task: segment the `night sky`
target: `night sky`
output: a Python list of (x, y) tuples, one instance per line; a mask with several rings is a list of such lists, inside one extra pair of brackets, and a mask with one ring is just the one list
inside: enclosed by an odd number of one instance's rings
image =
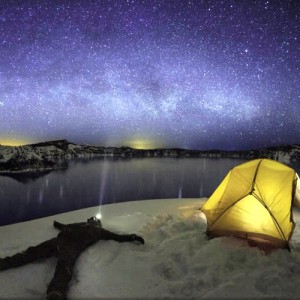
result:
[(232, 150), (258, 148), (286, 143), (293, 144), (300, 142), (300, 0), (251, 1), (158, 0), (76, 1), (10, 1), (0, 0), (0, 144), (16, 145), (58, 139), (64, 139), (81, 144), (85, 143), (102, 146), (120, 146), (125, 145), (138, 148), (175, 147), (194, 149), (223, 149)]

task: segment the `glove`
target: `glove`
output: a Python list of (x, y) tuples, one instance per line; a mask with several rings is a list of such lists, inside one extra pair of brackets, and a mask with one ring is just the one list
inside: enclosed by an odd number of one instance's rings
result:
[(131, 235), (132, 241), (142, 243), (140, 244), (144, 244), (145, 243), (143, 238), (135, 234), (133, 234)]

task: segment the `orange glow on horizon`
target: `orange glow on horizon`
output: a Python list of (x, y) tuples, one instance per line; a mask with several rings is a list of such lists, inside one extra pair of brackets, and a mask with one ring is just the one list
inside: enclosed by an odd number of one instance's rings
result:
[(141, 139), (137, 138), (135, 139), (131, 139), (123, 141), (123, 145), (125, 145), (135, 149), (151, 149), (163, 147), (163, 143), (156, 141), (148, 139)]
[(21, 146), (25, 145), (30, 144), (30, 142), (23, 139), (8, 139), (10, 138), (4, 139), (0, 138), (0, 145), (5, 146)]

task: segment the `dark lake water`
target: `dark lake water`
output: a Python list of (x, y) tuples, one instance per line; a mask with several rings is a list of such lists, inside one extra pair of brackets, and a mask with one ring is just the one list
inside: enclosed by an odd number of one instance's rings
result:
[(135, 200), (170, 198), (192, 198), (209, 197), (230, 169), (245, 161), (238, 159), (215, 159), (193, 158), (150, 158), (122, 159), (102, 158), (104, 159), (78, 160), (68, 161), (66, 169), (52, 172), (39, 177), (15, 178), (0, 176), (0, 226), (24, 221), (65, 212), (104, 204)]

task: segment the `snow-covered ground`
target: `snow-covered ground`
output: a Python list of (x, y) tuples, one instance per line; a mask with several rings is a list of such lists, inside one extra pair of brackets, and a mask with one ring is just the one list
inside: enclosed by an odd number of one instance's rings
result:
[[(121, 244), (114, 241), (101, 241), (87, 249), (80, 257), (75, 267), (73, 279), (70, 284), (69, 299), (125, 298), (129, 299), (138, 298), (262, 298), (299, 298), (300, 292), (300, 216), (299, 210), (294, 209), (294, 218), (297, 224), (291, 242), (292, 253), (285, 250), (278, 250), (268, 255), (255, 248), (249, 247), (244, 241), (226, 237), (207, 240), (205, 234), (206, 224), (199, 210), (205, 199), (167, 199), (163, 200), (150, 200), (129, 202), (102, 206), (101, 210), (103, 227), (116, 232), (125, 233), (137, 233), (145, 238), (145, 245), (126, 243)], [(53, 220), (68, 223), (84, 221), (89, 217), (98, 213), (100, 208), (94, 207), (22, 223), (0, 227), (1, 244), (0, 249), (0, 257), (10, 255), (57, 235), (57, 230), (52, 227)], [(52, 258), (0, 273), (0, 299), (43, 298), (46, 293), (46, 288), (53, 275), (56, 259)]]

